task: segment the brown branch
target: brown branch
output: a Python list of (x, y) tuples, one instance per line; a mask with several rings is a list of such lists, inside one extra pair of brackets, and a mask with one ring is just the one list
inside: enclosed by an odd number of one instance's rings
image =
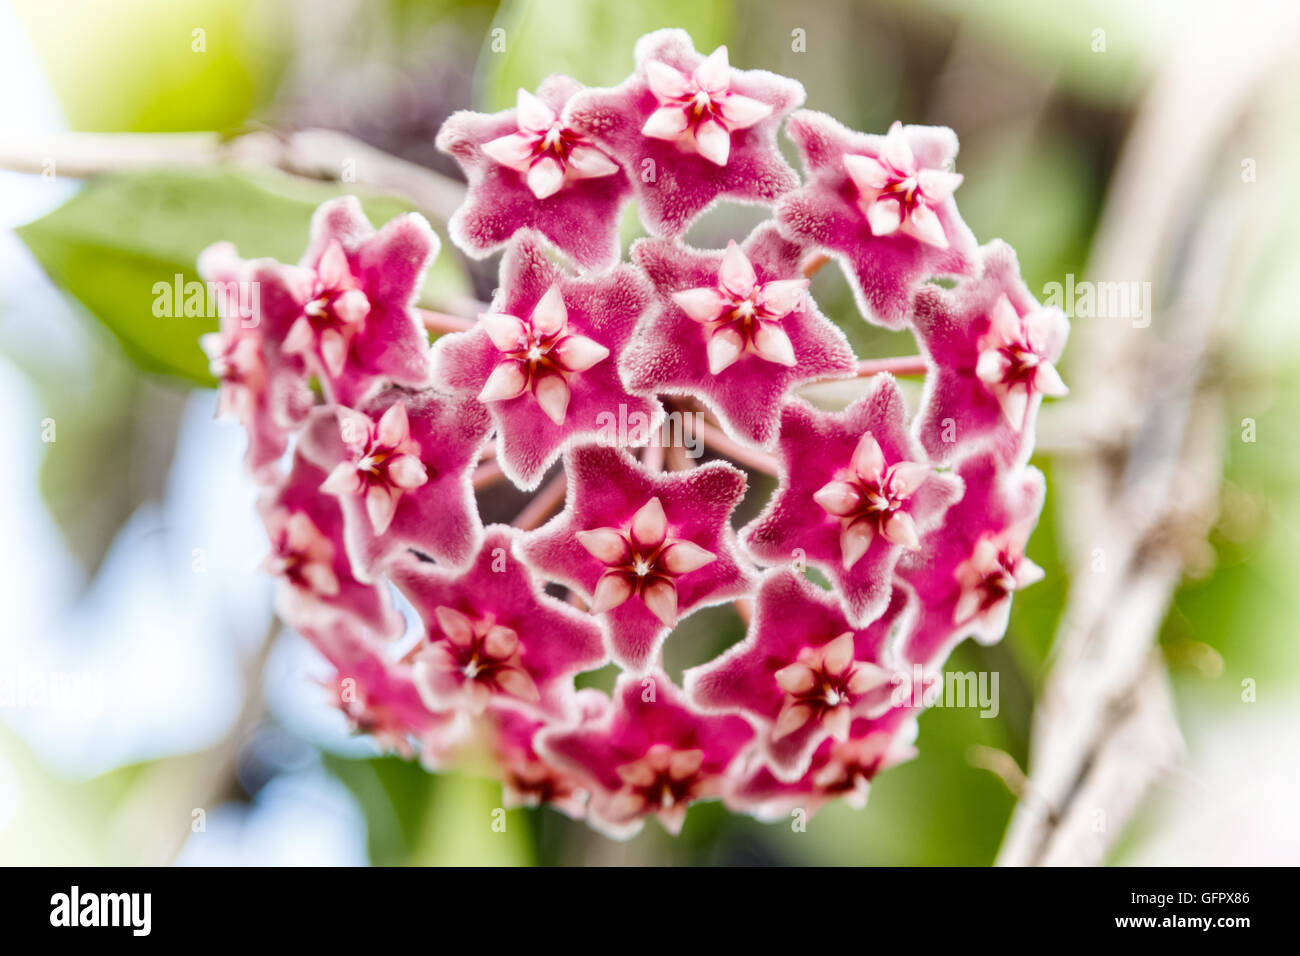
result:
[(777, 458), (766, 452), (743, 445), (725, 435), (721, 429), (701, 419), (697, 418), (694, 422), (695, 434), (713, 451), (728, 458), (737, 463), (763, 473), (775, 476), (779, 474)]
[(522, 509), (513, 522), (514, 526), (524, 530), (532, 530), (544, 523), (550, 515), (559, 509), (563, 503), (566, 489), (566, 476), (562, 470), (536, 493), (526, 506)]

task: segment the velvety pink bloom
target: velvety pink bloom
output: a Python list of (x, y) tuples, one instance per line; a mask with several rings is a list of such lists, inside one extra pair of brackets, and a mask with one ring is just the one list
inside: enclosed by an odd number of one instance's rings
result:
[(590, 445), (577, 447), (565, 456), (568, 485), (565, 511), (522, 540), (521, 554), (544, 575), (579, 591), (591, 604), (591, 612), (605, 618), (613, 659), (622, 666), (640, 671), (654, 663), (663, 639), (676, 621), (702, 606), (724, 602), (746, 593), (752, 578), (737, 553), (729, 518), (747, 486), (743, 471), (716, 461), (684, 472), (651, 474), (620, 449)]
[[(539, 719), (521, 709), (510, 707), (495, 707), (486, 712), (490, 723), (493, 752), (498, 761), (503, 787), (503, 804), (506, 808), (548, 806), (574, 819), (585, 818), (590, 789), (584, 775), (541, 756), (534, 747), (533, 740), (544, 727), (553, 726), (553, 722)], [(575, 692), (573, 700), (575, 719), (565, 725), (579, 725), (599, 718), (609, 709), (610, 702), (603, 692), (588, 688)]]
[(299, 265), (281, 267), (282, 280), (291, 290), (300, 308), (284, 335), (282, 350), (305, 358), (331, 398), (341, 404), (354, 404), (379, 378), (416, 388), (429, 383), (428, 338), (414, 307), (428, 267), (438, 252), (438, 240), (423, 217), (412, 212), (395, 218), (375, 232), (354, 196), (346, 196), (324, 203), (313, 216), (310, 243)]
[(520, 89), (516, 108), (490, 115), (461, 110), (448, 118), (439, 132), (436, 146), (459, 162), (469, 184), (466, 200), (449, 221), (450, 238), (466, 253), (479, 259), (502, 247), (519, 229), (535, 228), (582, 267), (603, 268), (617, 262), (619, 255), (618, 228), (621, 209), (631, 199), (631, 185), (625, 172), (607, 154), (571, 127), (567, 105), (582, 85), (567, 77), (555, 74), (544, 81), (534, 96)]
[(962, 499), (947, 512), (941, 524), (925, 537), (924, 548), (900, 561), (898, 572), (917, 595), (922, 614), (907, 631), (900, 650), (904, 659), (929, 667), (941, 664), (956, 644), (969, 635), (986, 644), (1000, 640), (1007, 626), (1012, 593), (1041, 579), (1044, 571), (1024, 555), (1025, 545), (1041, 511), (1046, 488), (1042, 473), (1031, 467), (1009, 468), (1001, 464), (995, 454), (987, 450), (963, 461), (957, 470), (966, 487)]
[(767, 822), (788, 821), (795, 810), (802, 810), (809, 818), (828, 802), (841, 797), (850, 806), (859, 810), (865, 807), (871, 782), (879, 772), (916, 757), (916, 749), (913, 745), (917, 735), (916, 710), (902, 706), (894, 707), (877, 717), (854, 719), (847, 739), (825, 738), (812, 756), (808, 770), (796, 780), (783, 780), (768, 766), (760, 763), (747, 769), (730, 789), (725, 799), (729, 807)]
[(566, 112), (570, 124), (591, 138), (631, 174), (641, 220), (650, 232), (661, 237), (679, 236), (718, 198), (768, 204), (799, 183), (796, 174), (781, 157), (774, 140), (781, 118), (804, 100), (804, 90), (798, 82), (763, 71), (741, 71), (730, 68), (725, 46), (706, 57), (696, 52), (686, 32), (667, 28), (641, 37), (636, 46), (636, 72), (617, 88), (585, 90), (572, 98)]
[(866, 394), (841, 413), (821, 412), (799, 399), (790, 399), (783, 408), (778, 448), (782, 478), (780, 487), (761, 515), (741, 532), (745, 543), (760, 561), (779, 564), (803, 559), (825, 571), (835, 585), (853, 623), (863, 627), (888, 604), (894, 568), (903, 551), (918, 549), (920, 536), (936, 524), (948, 507), (961, 496), (961, 483), (951, 475), (936, 472), (905, 428), (903, 400), (891, 375), (877, 375)]
[(281, 580), (276, 610), (295, 629), (320, 624), (323, 620), (340, 613), (352, 616), (383, 638), (399, 637), (406, 625), (395, 609), (385, 587), (363, 583), (354, 578), (344, 543), (344, 520), (338, 499), (319, 490), (327, 474), (296, 453), (291, 471), (276, 487), (265, 492), (258, 505), (270, 540), (270, 552), (263, 563), (263, 570)]
[(315, 409), (299, 445), (304, 456), (329, 474), (319, 488), (339, 499), (345, 522), (345, 541), (354, 572), (361, 580), (372, 580), (390, 563), (411, 549), (448, 564), (463, 564), (476, 549), (482, 532), (470, 476), (489, 437), (490, 425), (485, 409), (471, 397), (389, 387), (371, 395), (356, 409), (338, 406)]
[(427, 749), (421, 749), (430, 756), (442, 750), (451, 750), (468, 732), (467, 722), (454, 713), (433, 712), (426, 707), (417, 690), (409, 662), (390, 660), (374, 637), (346, 618), (336, 618), (317, 626), (303, 628), (300, 632), (336, 669), (328, 686), (336, 704), (358, 732), (371, 735), (380, 747), (410, 756), (413, 752), (412, 740), (427, 742)]
[(781, 200), (776, 211), (777, 222), (788, 236), (802, 243), (825, 249), (841, 261), (864, 318), (892, 329), (907, 325), (912, 296), (924, 281), (935, 275), (966, 275), (976, 269), (976, 239), (959, 215), (952, 193), (961, 180), (950, 168), (957, 152), (957, 138), (950, 128), (894, 125), (886, 136), (855, 133), (825, 114), (801, 110), (792, 116), (786, 130), (803, 155), (807, 183)]
[(619, 435), (619, 420), (637, 424), (639, 443), (644, 445), (662, 424), (662, 408), (653, 398), (631, 395), (618, 375), (618, 356), (653, 297), (647, 282), (632, 266), (618, 266), (596, 277), (571, 278), (563, 274), (547, 255), (548, 246), (534, 233), (523, 233), (510, 246), (502, 260), (499, 292), (488, 313), (481, 316), (475, 329), (440, 337), (433, 354), (439, 382), (455, 390), (471, 393), (489, 409), (498, 434), (498, 461), (508, 477), (522, 488), (533, 489), (569, 443), (584, 436), (611, 440)]
[(641, 240), (632, 247), (632, 258), (647, 272), (659, 296), (659, 308), (643, 319), (620, 362), (625, 380), (633, 390), (699, 397), (717, 414), (726, 432), (745, 441), (767, 446), (775, 439), (783, 396), (793, 387), (808, 380), (854, 374), (856, 362), (844, 334), (821, 314), (807, 293), (808, 281), (799, 274), (800, 247), (783, 239), (771, 224), (760, 225), (740, 246), (731, 242), (725, 252), (701, 252), (662, 240)]
[(850, 625), (834, 596), (788, 568), (768, 572), (760, 588), (746, 639), (712, 661), (687, 671), (683, 681), (689, 696), (708, 712), (741, 712), (760, 728), (758, 739), (766, 762), (780, 779), (796, 780), (806, 772), (815, 749), (828, 737), (847, 741), (853, 718), (878, 716), (889, 709), (894, 693), (906, 676), (897, 672), (888, 650), (889, 637), (911, 611), (906, 591), (896, 588), (885, 612), (864, 629)]
[(753, 728), (740, 716), (706, 715), (696, 710), (662, 671), (654, 670), (641, 677), (623, 675), (615, 688), (614, 703), (599, 719), (587, 720), (572, 729), (554, 728), (542, 729), (534, 743), (546, 758), (579, 771), (591, 781), (590, 823), (608, 835), (622, 840), (638, 832), (647, 816), (654, 814), (669, 833), (679, 833), (690, 802), (721, 797), (726, 787), (726, 772), (753, 737)]
[(277, 265), (269, 260), (239, 260), (234, 246), (223, 241), (208, 248), (198, 258), (198, 272), (214, 291), (219, 315), (219, 331), (201, 336), (199, 342), (209, 359), (211, 372), (219, 382), (218, 417), (232, 417), (243, 425), (250, 436), (245, 462), (257, 482), (274, 481), (277, 466), (287, 447), (289, 436), (300, 428), (313, 402), (304, 361), (298, 356), (285, 354), (279, 343), (298, 310), (297, 302), (281, 280)]
[(570, 702), (573, 674), (601, 666), (607, 660), (601, 630), (587, 615), (541, 592), (538, 582), (511, 552), (521, 532), (506, 525), (489, 527), (476, 557), (465, 572), (448, 571), (423, 563), (408, 561), (391, 569), (390, 578), (415, 607), (427, 630), (427, 642), (414, 658), (414, 674), (420, 690), (431, 709), (460, 708), (478, 714), (494, 700), (528, 707), (553, 715), (562, 715)]
[(1068, 336), (1069, 322), (1059, 309), (1040, 306), (1020, 277), (1014, 250), (996, 240), (982, 249), (980, 275), (947, 290), (931, 285), (916, 295), (914, 326), (918, 341), (929, 360), (926, 391), (916, 425), (919, 439), (936, 460), (948, 460), (961, 443), (992, 443), (1007, 463), (1027, 459), (1033, 447), (1033, 427), (1042, 396), (1063, 396), (1067, 390), (1055, 366)]

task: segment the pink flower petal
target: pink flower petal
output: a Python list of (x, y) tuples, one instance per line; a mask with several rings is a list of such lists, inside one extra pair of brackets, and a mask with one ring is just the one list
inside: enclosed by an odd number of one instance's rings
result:
[(727, 48), (723, 45), (719, 47), (702, 62), (694, 71), (693, 77), (700, 88), (710, 93), (721, 93), (727, 91), (730, 80), (730, 71)]
[(767, 282), (762, 286), (757, 300), (758, 304), (774, 318), (782, 318), (800, 308), (804, 302), (810, 282), (806, 279), (787, 279)]
[(556, 115), (540, 98), (521, 88), (517, 92), (517, 121), (520, 128), (535, 133), (545, 133), (556, 120)]
[(601, 577), (595, 589), (590, 610), (591, 614), (600, 614), (614, 609), (625, 603), (633, 595), (633, 586), (623, 575), (615, 573), (607, 573)]
[(528, 378), (522, 363), (514, 360), (506, 360), (497, 365), (487, 379), (478, 395), (478, 400), (482, 402), (500, 401), (516, 398), (524, 393), (528, 386)]
[(829, 514), (842, 517), (855, 513), (861, 501), (861, 495), (853, 485), (846, 482), (836, 480), (830, 482), (824, 486), (813, 495), (814, 500)]
[(526, 181), (530, 190), (536, 198), (540, 200), (548, 198), (556, 194), (563, 188), (565, 181), (565, 172), (559, 161), (554, 157), (546, 156), (533, 163), (526, 175)]
[(644, 65), (648, 84), (651, 90), (661, 102), (677, 100), (688, 95), (690, 90), (688, 77), (677, 70), (661, 62), (649, 59)]
[(841, 532), (840, 543), (842, 564), (845, 570), (851, 569), (867, 552), (875, 535), (874, 527), (868, 521), (860, 520), (852, 523)]
[(695, 140), (698, 151), (702, 157), (719, 166), (725, 166), (729, 158), (731, 145), (731, 135), (725, 126), (713, 120), (706, 120), (697, 126), (695, 133)]
[(642, 597), (646, 606), (665, 626), (672, 627), (677, 624), (677, 595), (676, 586), (671, 582), (661, 579), (649, 582), (644, 588)]
[(859, 439), (853, 453), (850, 465), (854, 473), (866, 482), (875, 483), (880, 483), (884, 476), (885, 462), (883, 452), (877, 440), (870, 432), (866, 432)]
[(591, 146), (577, 145), (570, 150), (567, 159), (567, 173), (570, 177), (578, 179), (598, 178), (613, 175), (619, 172), (619, 166), (601, 150)]
[(902, 511), (895, 511), (890, 513), (883, 525), (882, 532), (886, 539), (909, 550), (917, 550), (920, 546), (915, 525), (910, 515)]
[(891, 180), (891, 173), (874, 157), (851, 153), (843, 156), (843, 165), (850, 178), (861, 194), (871, 195), (885, 188)]
[(376, 535), (381, 535), (388, 530), (397, 508), (398, 496), (388, 488), (379, 484), (374, 484), (367, 489), (365, 497), (365, 505), (368, 518)]
[(576, 532), (576, 537), (580, 544), (596, 559), (607, 565), (618, 565), (626, 562), (631, 558), (626, 538), (616, 530), (608, 528), (601, 528)]
[(379, 420), (376, 430), (376, 440), (379, 445), (388, 448), (395, 448), (410, 436), (410, 427), (406, 407), (403, 402), (399, 401), (393, 403), (384, 413)]
[(710, 374), (718, 375), (738, 360), (745, 350), (745, 341), (739, 332), (731, 328), (720, 328), (711, 335), (707, 344), (707, 355)]
[(755, 350), (759, 356), (766, 360), (791, 368), (797, 364), (793, 346), (788, 335), (780, 325), (774, 322), (764, 322), (759, 324), (753, 340)]
[(689, 541), (681, 540), (672, 543), (663, 551), (660, 560), (664, 568), (672, 574), (679, 575), (692, 572), (717, 560), (717, 555)]
[(504, 352), (515, 352), (525, 347), (527, 343), (527, 329), (523, 321), (515, 316), (497, 313), (487, 313), (479, 315), (479, 324), (485, 331), (495, 347)]
[(486, 155), (502, 165), (526, 174), (532, 164), (535, 139), (519, 133), (511, 133), (484, 143), (481, 148)]
[(686, 114), (682, 108), (677, 106), (664, 106), (657, 110), (648, 117), (641, 129), (642, 134), (647, 137), (661, 140), (678, 141), (689, 128), (689, 122)]
[(884, 196), (873, 201), (866, 211), (867, 220), (873, 235), (878, 237), (892, 235), (902, 226), (904, 218), (902, 206), (897, 199)]
[(535, 391), (537, 402), (549, 419), (556, 425), (563, 425), (570, 399), (570, 389), (562, 375), (554, 373), (540, 375), (535, 382)]
[(942, 224), (932, 208), (922, 203), (914, 206), (904, 225), (905, 230), (920, 240), (939, 249), (946, 249), (950, 246)]
[(557, 335), (565, 329), (568, 319), (567, 310), (559, 284), (551, 284), (535, 306), (530, 318), (532, 327), (536, 334), (547, 337)]
[(573, 372), (586, 371), (610, 356), (610, 349), (582, 335), (570, 335), (563, 338), (555, 347), (552, 354), (566, 370)]
[(631, 535), (633, 543), (642, 553), (650, 552), (659, 547), (667, 537), (668, 531), (666, 514), (659, 498), (654, 496), (635, 512), (632, 520)]
[(671, 295), (673, 302), (685, 312), (688, 317), (697, 322), (710, 322), (722, 317), (727, 301), (716, 287), (703, 287), (676, 292)]
[(773, 113), (773, 108), (770, 104), (742, 95), (731, 93), (722, 100), (720, 111), (728, 127), (733, 130), (746, 129), (765, 119)]

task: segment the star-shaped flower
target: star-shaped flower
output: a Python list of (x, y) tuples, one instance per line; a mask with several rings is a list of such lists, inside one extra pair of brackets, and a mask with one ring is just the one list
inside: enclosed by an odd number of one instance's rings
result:
[(938, 666), (961, 640), (970, 635), (986, 645), (1000, 640), (1006, 630), (1012, 593), (1041, 579), (1044, 571), (1024, 555), (1025, 545), (1041, 513), (1046, 486), (1042, 473), (1031, 467), (1009, 468), (1000, 463), (994, 451), (986, 451), (965, 459), (957, 469), (966, 489), (961, 500), (946, 513), (941, 524), (927, 536), (924, 549), (899, 561), (898, 573), (917, 594), (921, 613), (902, 641), (900, 651), (905, 660), (928, 667)]
[(585, 90), (575, 96), (568, 105), (569, 124), (589, 136), (631, 174), (642, 224), (657, 237), (681, 236), (695, 219), (719, 198), (767, 204), (799, 183), (796, 174), (781, 157), (774, 140), (781, 118), (804, 100), (804, 90), (798, 82), (763, 71), (731, 70), (724, 46), (706, 58), (695, 51), (691, 39), (684, 31), (668, 29), (643, 36), (636, 45), (636, 72), (617, 88)]
[(1021, 278), (1013, 249), (998, 240), (981, 249), (982, 273), (950, 290), (927, 286), (916, 296), (914, 325), (918, 341), (930, 361), (926, 393), (918, 416), (917, 431), (924, 447), (939, 462), (952, 458), (959, 443), (991, 442), (1008, 463), (1027, 458), (1033, 447), (1033, 427), (1042, 396), (1063, 396), (1067, 390), (1055, 366), (1069, 333), (1069, 322), (1059, 309), (1039, 306)]
[(290, 435), (300, 429), (313, 402), (304, 360), (281, 350), (280, 342), (297, 312), (297, 304), (270, 260), (241, 261), (230, 243), (222, 242), (205, 249), (198, 259), (198, 273), (213, 288), (219, 316), (219, 331), (201, 336), (199, 342), (209, 359), (211, 372), (219, 383), (217, 416), (237, 419), (249, 433), (249, 443), (245, 460), (250, 473), (259, 483), (274, 481)]
[[(584, 776), (541, 756), (532, 745), (537, 733), (547, 727), (554, 726), (554, 722), (537, 718), (521, 709), (510, 707), (498, 707), (488, 711), (492, 740), (492, 748), (499, 764), (503, 787), (503, 804), (506, 808), (549, 806), (575, 820), (585, 817), (590, 792)], [(571, 723), (580, 724), (599, 719), (611, 705), (603, 692), (586, 687), (573, 695), (575, 718)]]
[(853, 624), (862, 627), (882, 611), (888, 603), (894, 568), (903, 551), (917, 549), (920, 536), (936, 524), (948, 506), (961, 496), (961, 483), (953, 476), (936, 472), (906, 430), (903, 400), (891, 375), (878, 375), (865, 395), (841, 413), (820, 412), (798, 398), (789, 400), (783, 409), (778, 450), (782, 475), (781, 485), (760, 516), (741, 532), (744, 542), (759, 560), (777, 564), (803, 560), (821, 568), (834, 582)]
[(909, 610), (908, 593), (896, 587), (886, 611), (866, 628), (856, 629), (848, 622), (834, 597), (788, 568), (768, 572), (758, 592), (754, 614), (746, 638), (713, 661), (685, 672), (684, 685), (690, 697), (707, 711), (741, 712), (760, 728), (758, 740), (767, 763), (781, 780), (796, 780), (806, 772), (815, 749), (828, 737), (846, 741), (853, 718), (879, 716), (891, 707), (891, 698), (904, 676), (896, 674), (888, 644)]
[(290, 288), (299, 309), (283, 337), (284, 352), (303, 356), (320, 379), (328, 395), (339, 404), (354, 404), (379, 378), (416, 388), (429, 383), (428, 342), (422, 323), (413, 309), (428, 267), (438, 252), (438, 239), (423, 217), (412, 212), (395, 218), (375, 232), (354, 196), (346, 196), (323, 203), (312, 219), (310, 244), (298, 266), (280, 266), (282, 282)]
[(742, 776), (727, 793), (724, 801), (734, 811), (748, 813), (765, 822), (788, 821), (795, 810), (801, 810), (810, 817), (831, 800), (842, 797), (849, 806), (859, 810), (865, 807), (871, 782), (879, 772), (916, 757), (915, 741), (917, 734), (916, 710), (899, 706), (873, 718), (857, 718), (852, 722), (847, 739), (825, 738), (812, 757), (807, 771), (794, 781), (783, 780), (768, 766), (759, 764)]
[(354, 573), (363, 580), (373, 580), (389, 563), (413, 549), (444, 563), (461, 564), (475, 551), (482, 533), (470, 475), (488, 438), (490, 426), (486, 410), (471, 397), (388, 387), (368, 396), (357, 410), (341, 406), (317, 408), (313, 413), (299, 445), (305, 457), (329, 474), (320, 489), (339, 498), (345, 522), (345, 542)]
[(656, 815), (668, 833), (679, 833), (690, 802), (722, 796), (726, 786), (726, 773), (753, 737), (753, 729), (742, 717), (704, 714), (695, 709), (663, 673), (655, 669), (642, 677), (623, 675), (616, 686), (613, 705), (598, 719), (586, 720), (572, 729), (550, 728), (538, 732), (534, 746), (548, 759), (582, 772), (593, 784), (589, 813), (591, 824), (615, 839), (626, 839), (639, 832), (646, 816)]
[(618, 416), (645, 426), (634, 429), (643, 445), (659, 429), (664, 411), (652, 397), (632, 395), (619, 377), (617, 361), (639, 318), (653, 300), (646, 280), (631, 266), (618, 266), (596, 277), (566, 277), (547, 255), (548, 247), (536, 233), (524, 233), (511, 243), (501, 264), (500, 290), (489, 311), (470, 331), (442, 336), (433, 348), (439, 382), (486, 403), (498, 435), (498, 460), (507, 476), (521, 488), (534, 489), (568, 444), (584, 436), (602, 438), (617, 430)]
[(327, 474), (296, 453), (291, 471), (276, 487), (265, 492), (258, 505), (270, 539), (271, 550), (262, 567), (281, 581), (277, 602), (278, 613), (293, 627), (318, 626), (331, 615), (350, 614), (384, 639), (400, 635), (405, 627), (402, 616), (394, 610), (387, 588), (360, 582), (353, 575), (344, 544), (344, 519), (337, 499), (319, 490)]
[(408, 560), (391, 569), (390, 578), (412, 603), (427, 629), (427, 642), (414, 658), (414, 677), (429, 709), (464, 708), (477, 715), (494, 701), (532, 708), (551, 715), (562, 715), (570, 701), (573, 674), (601, 666), (606, 659), (601, 630), (587, 615), (542, 592), (530, 572), (511, 552), (521, 532), (507, 526), (490, 526), (475, 559), (464, 572), (448, 571)]
[(427, 708), (416, 688), (410, 663), (402, 660), (391, 660), (377, 637), (346, 617), (336, 618), (303, 628), (299, 631), (334, 667), (334, 675), (328, 686), (336, 704), (357, 732), (371, 735), (382, 749), (396, 751), (406, 756), (412, 755), (411, 740), (420, 740), (422, 756), (434, 762), (438, 755), (453, 752), (466, 740), (470, 728), (464, 716), (449, 712), (436, 712)]
[(826, 249), (841, 261), (863, 317), (895, 330), (907, 324), (912, 296), (924, 281), (935, 275), (966, 275), (976, 269), (976, 240), (958, 213), (952, 194), (961, 177), (949, 170), (957, 151), (956, 135), (948, 128), (894, 125), (886, 136), (855, 133), (823, 113), (801, 110), (792, 116), (786, 131), (803, 155), (807, 183), (781, 199), (776, 211), (777, 222), (788, 236), (802, 243)]
[(651, 474), (620, 449), (589, 445), (570, 450), (565, 459), (568, 483), (565, 511), (522, 540), (521, 554), (541, 573), (578, 591), (591, 603), (591, 613), (604, 617), (615, 662), (638, 672), (654, 663), (663, 640), (676, 621), (703, 606), (724, 602), (746, 593), (752, 577), (737, 554), (729, 517), (747, 487), (743, 471), (716, 461), (684, 472)]
[(614, 264), (619, 258), (618, 228), (620, 211), (630, 199), (632, 189), (626, 173), (608, 155), (570, 125), (567, 104), (583, 86), (566, 76), (554, 75), (544, 81), (535, 96), (519, 89), (516, 109), (489, 115), (460, 110), (447, 120), (437, 136), (437, 147), (459, 162), (469, 184), (466, 200), (453, 216), (448, 227), (452, 239), (464, 252), (479, 259), (502, 247), (521, 228), (537, 229), (582, 267), (597, 269)]
[(697, 396), (712, 408), (729, 434), (764, 447), (775, 440), (782, 398), (792, 387), (812, 379), (853, 375), (856, 362), (844, 334), (821, 314), (807, 293), (808, 281), (799, 274), (800, 247), (783, 239), (772, 224), (763, 224), (740, 245), (730, 243), (725, 252), (700, 252), (662, 240), (641, 240), (633, 246), (632, 257), (649, 275), (660, 300), (659, 308), (642, 320), (620, 362), (625, 380), (633, 390)]

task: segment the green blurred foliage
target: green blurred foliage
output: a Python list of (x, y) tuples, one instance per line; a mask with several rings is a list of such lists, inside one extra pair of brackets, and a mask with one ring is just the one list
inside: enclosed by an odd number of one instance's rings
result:
[[(497, 111), (514, 105), (518, 88), (533, 90), (550, 73), (568, 74), (588, 86), (611, 86), (620, 83), (633, 69), (633, 47), (638, 36), (663, 27), (688, 27), (699, 49), (711, 50), (725, 41), (730, 29), (732, 4), (723, 0), (657, 0), (653, 3), (611, 3), (606, 0), (504, 0), (491, 29), (504, 31), (496, 36), (489, 32), (480, 61), (480, 93), (475, 108)], [(505, 46), (499, 53), (495, 46), (498, 41)]]
[(92, 131), (155, 131), (222, 130), (241, 126), (252, 113), (269, 102), (286, 59), (288, 34), (282, 18), (286, 5), (252, 0), (114, 0), (18, 0), (16, 6), (32, 45), (43, 62), (72, 129)]
[[(155, 316), (156, 284), (199, 282), (195, 266), (200, 251), (217, 240), (232, 241), (245, 258), (268, 256), (284, 262), (296, 262), (305, 248), (312, 214), (319, 203), (348, 191), (339, 187), (307, 182), (277, 172), (210, 169), (119, 174), (95, 178), (71, 202), (17, 231), (53, 280), (76, 298), (109, 329), (140, 367), (206, 385), (214, 384), (196, 339), (216, 327), (216, 317), (205, 309), (203, 316)], [(412, 208), (407, 202), (384, 196), (362, 196), (362, 203), (372, 221), (379, 224)], [(451, 292), (464, 292), (465, 285), (449, 255), (428, 282)]]

